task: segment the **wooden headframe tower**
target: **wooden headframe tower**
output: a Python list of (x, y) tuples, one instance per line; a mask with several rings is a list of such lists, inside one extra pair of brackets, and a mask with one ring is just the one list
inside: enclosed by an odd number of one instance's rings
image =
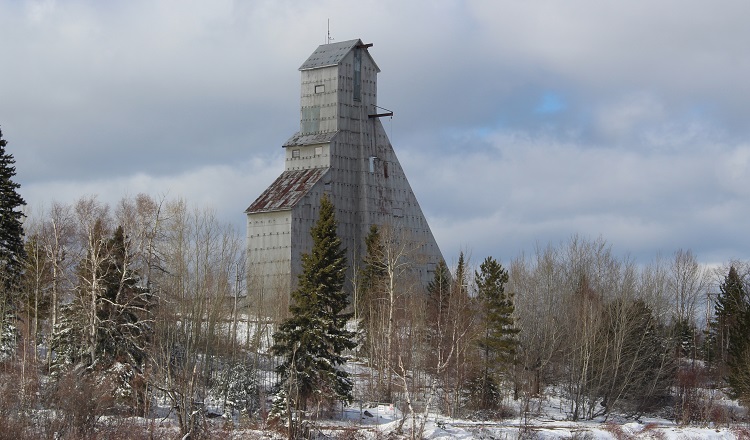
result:
[(354, 279), (355, 272), (365, 251), (365, 239), (373, 223), (401, 244), (409, 248), (413, 278), (423, 284), (432, 279), (435, 265), (443, 257), (383, 127), (380, 117), (393, 115), (377, 107), (377, 75), (380, 70), (368, 51), (371, 46), (358, 39), (320, 45), (301, 66), (301, 98), (300, 129), (282, 146), (285, 150), (285, 171), (246, 209), (247, 223), (248, 295), (261, 295), (276, 306), (285, 307), (284, 299), (296, 285), (301, 268), (301, 255), (310, 251), (312, 244), (310, 229), (317, 220), (320, 197), (326, 193), (335, 206), (339, 235), (347, 252), (350, 280)]

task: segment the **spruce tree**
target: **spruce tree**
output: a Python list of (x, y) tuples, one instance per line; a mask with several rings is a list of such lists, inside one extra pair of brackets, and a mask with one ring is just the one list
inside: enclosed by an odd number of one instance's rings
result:
[(131, 258), (122, 226), (118, 226), (107, 246), (109, 255), (103, 271), (104, 287), (97, 313), (100, 324), (97, 337), (98, 352), (110, 364), (115, 361), (132, 365), (135, 369), (139, 370), (145, 358), (145, 349), (150, 337), (151, 322), (150, 318), (151, 306), (151, 297), (148, 291), (140, 285), (140, 277), (136, 271), (131, 268)]
[(500, 377), (514, 360), (518, 342), (517, 335), (519, 331), (515, 326), (513, 295), (505, 291), (505, 286), (509, 278), (508, 273), (501, 264), (491, 257), (487, 257), (475, 274), (478, 298), (480, 306), (480, 324), (481, 332), (477, 342), (482, 358), (482, 368), (480, 380), (480, 400), (482, 408), (491, 408), (495, 402)]
[(449, 333), (447, 327), (449, 320), (450, 303), (451, 299), (452, 277), (447, 265), (444, 260), (440, 260), (436, 266), (433, 279), (427, 284), (427, 305), (428, 321), (430, 324), (426, 330), (426, 341), (433, 352), (432, 361), (438, 361), (438, 356), (433, 356), (441, 350), (445, 351)]
[(345, 252), (336, 231), (337, 227), (333, 205), (327, 197), (323, 196), (320, 203), (320, 218), (311, 229), (313, 244), (311, 254), (302, 254), (302, 272), (299, 276), (298, 288), (291, 294), (290, 317), (281, 324), (274, 336), (273, 354), (284, 358), (277, 370), (281, 377), (271, 416), (279, 417), (288, 410), (305, 410), (309, 403), (320, 404), (338, 400), (348, 402), (352, 400), (352, 383), (347, 372), (340, 368), (347, 360), (343, 353), (356, 347), (354, 340), (355, 333), (346, 329), (346, 324), (352, 314), (344, 312), (349, 303), (347, 294), (344, 290), (346, 263)]
[(16, 173), (15, 162), (13, 155), (7, 153), (5, 149), (7, 142), (2, 137), (2, 133), (0, 129), (0, 270), (4, 287), (11, 290), (16, 288), (21, 274), (25, 254), (24, 245), (23, 214), (20, 209), (27, 204), (18, 192), (20, 185), (12, 180)]
[(16, 175), (15, 161), (12, 155), (7, 153), (5, 148), (8, 143), (2, 137), (2, 132), (0, 129), (0, 355), (7, 356), (12, 352), (17, 331), (15, 326), (16, 316), (16, 303), (23, 266), (25, 258), (23, 220), (24, 215), (20, 209), (26, 203), (17, 191), (21, 186), (12, 179)]
[[(372, 225), (368, 234), (365, 240), (366, 248), (366, 254), (363, 259), (363, 266), (360, 272), (359, 298), (356, 305), (358, 309), (356, 318), (358, 318), (360, 328), (365, 332), (369, 330), (371, 322), (376, 311), (381, 306), (378, 304), (384, 294), (384, 286), (387, 273), (387, 265), (384, 259), (385, 253), (379, 229), (376, 225)], [(368, 341), (364, 350), (369, 350), (370, 346)]]
[(746, 407), (750, 407), (750, 311), (746, 305), (745, 309), (741, 312), (735, 325), (731, 331), (730, 338), (729, 354), (727, 364), (727, 373), (726, 380), (730, 390), (729, 396), (738, 400), (743, 403)]
[(373, 290), (378, 288), (381, 281), (386, 275), (386, 262), (383, 261), (385, 253), (384, 246), (382, 242), (380, 231), (377, 225), (372, 225), (365, 240), (366, 248), (366, 254), (363, 260), (364, 264), (362, 271), (362, 282), (364, 290)]
[(715, 308), (715, 315), (710, 324), (709, 345), (709, 359), (717, 364), (720, 371), (724, 370), (728, 361), (730, 349), (733, 343), (733, 336), (737, 335), (741, 320), (741, 316), (746, 309), (747, 295), (744, 289), (742, 280), (735, 267), (731, 266), (721, 285)]
[(371, 225), (370, 231), (365, 239), (366, 252), (363, 258), (363, 265), (359, 271), (356, 289), (355, 316), (358, 326), (358, 356), (367, 356), (380, 373), (378, 377), (383, 378), (383, 369), (378, 361), (378, 350), (383, 350), (387, 344), (383, 340), (383, 336), (387, 331), (383, 324), (388, 311), (388, 277), (386, 257), (386, 252), (378, 225)]
[(447, 265), (444, 260), (440, 260), (436, 266), (433, 279), (427, 284), (428, 302), (428, 306), (430, 313), (430, 318), (434, 324), (438, 320), (445, 321), (445, 315), (448, 311), (451, 291), (451, 275)]
[(718, 361), (719, 371), (723, 373), (724, 378), (729, 386), (731, 397), (740, 399), (747, 403), (750, 399), (750, 340), (750, 308), (749, 299), (742, 279), (733, 265), (720, 286), (720, 293), (717, 298), (715, 317), (711, 324), (711, 344)]

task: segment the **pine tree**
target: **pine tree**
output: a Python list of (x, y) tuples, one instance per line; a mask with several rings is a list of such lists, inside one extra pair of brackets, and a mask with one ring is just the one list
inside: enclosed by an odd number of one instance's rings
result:
[(27, 204), (18, 192), (20, 185), (12, 180), (16, 173), (15, 161), (12, 155), (7, 153), (5, 149), (7, 142), (2, 137), (2, 132), (0, 129), (0, 355), (7, 356), (12, 352), (17, 331), (15, 325), (17, 318), (15, 308), (22, 270), (25, 258), (23, 220), (24, 215), (19, 208)]
[(336, 235), (337, 224), (334, 213), (334, 206), (327, 197), (323, 196), (320, 203), (320, 217), (311, 230), (313, 245), (311, 253), (302, 255), (302, 272), (299, 276), (299, 287), (292, 293), (291, 316), (281, 324), (274, 336), (273, 354), (284, 358), (277, 370), (281, 377), (271, 416), (280, 417), (290, 409), (303, 410), (311, 403), (319, 404), (339, 400), (347, 402), (352, 401), (352, 383), (347, 372), (339, 368), (347, 359), (343, 353), (356, 347), (354, 332), (345, 329), (351, 314), (342, 312), (348, 305), (348, 297), (344, 290), (346, 263), (345, 253), (341, 246), (341, 239)]
[(480, 382), (481, 389), (480, 394), (481, 407), (488, 408), (493, 406), (500, 377), (514, 360), (518, 343), (517, 335), (519, 331), (515, 326), (513, 315), (515, 311), (512, 294), (505, 292), (505, 285), (509, 279), (508, 273), (501, 264), (491, 257), (487, 257), (480, 266), (480, 270), (475, 274), (480, 310), (480, 324), (481, 332), (477, 342), (482, 358), (482, 368)]

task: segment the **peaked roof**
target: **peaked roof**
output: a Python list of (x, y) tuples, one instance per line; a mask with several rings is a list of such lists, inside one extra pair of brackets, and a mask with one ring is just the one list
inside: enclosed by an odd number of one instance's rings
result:
[[(351, 50), (357, 46), (365, 46), (360, 39), (354, 39), (345, 41), (321, 45), (314, 51), (302, 65), (298, 70), (309, 70), (318, 68), (334, 66), (338, 65)], [(379, 70), (373, 59), (373, 65)]]
[(292, 209), (297, 203), (321, 178), (329, 168), (311, 168), (311, 169), (284, 171), (253, 203), (245, 212), (248, 213), (269, 212), (287, 210)]

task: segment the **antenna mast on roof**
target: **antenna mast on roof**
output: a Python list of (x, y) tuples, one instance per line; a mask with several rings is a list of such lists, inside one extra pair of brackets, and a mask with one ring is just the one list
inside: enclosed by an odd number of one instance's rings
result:
[(327, 31), (326, 45), (327, 44), (329, 44), (335, 39), (331, 37), (330, 28), (330, 19), (327, 19), (328, 26)]

